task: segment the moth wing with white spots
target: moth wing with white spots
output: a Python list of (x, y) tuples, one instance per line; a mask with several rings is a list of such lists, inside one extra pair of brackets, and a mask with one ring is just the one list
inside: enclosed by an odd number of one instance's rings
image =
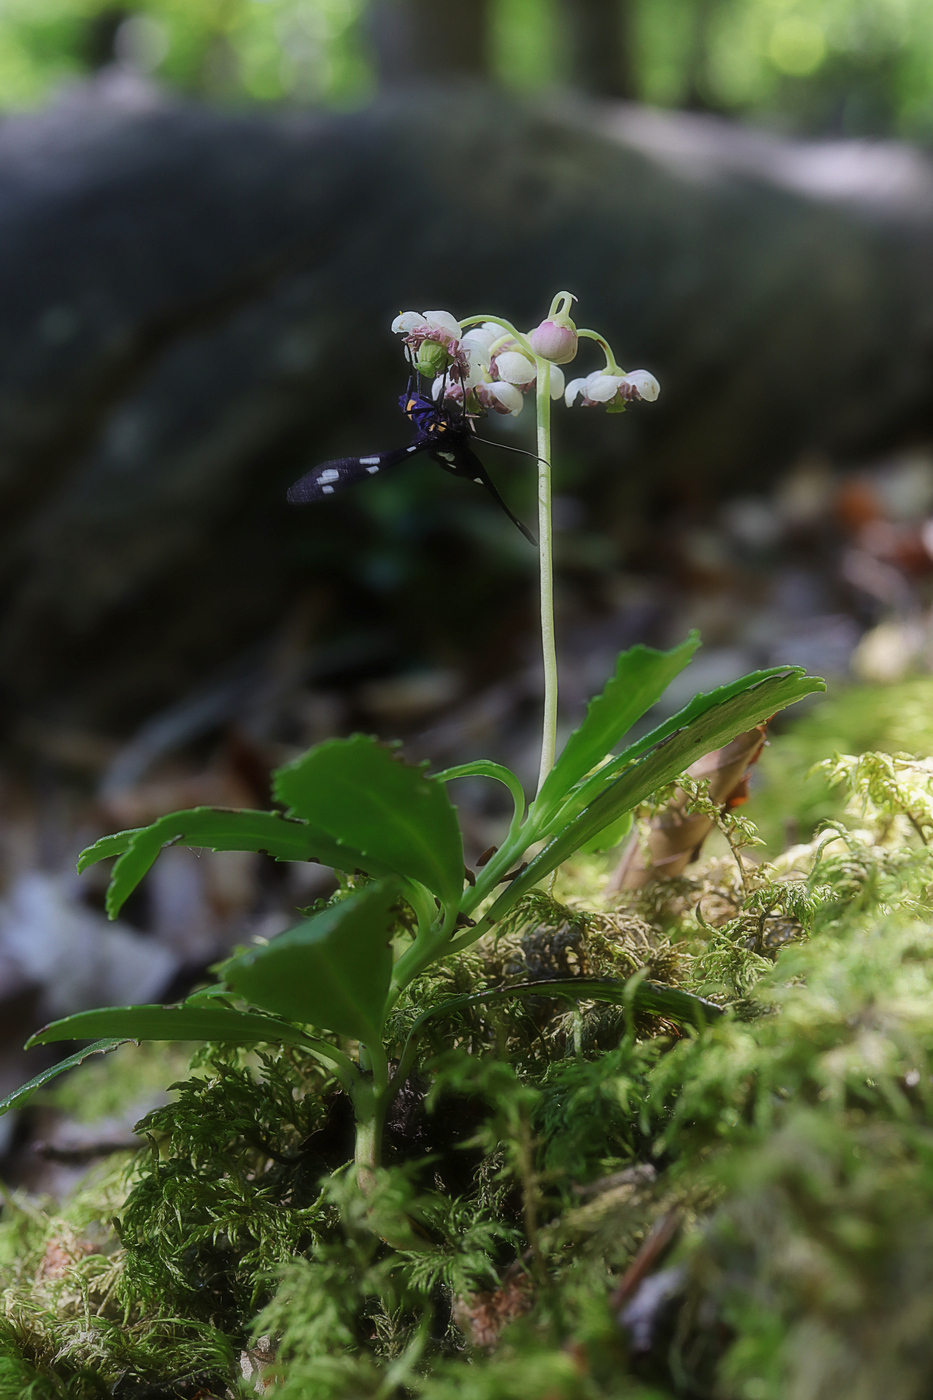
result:
[(437, 447), (429, 454), (433, 460), (450, 473), (462, 479), (467, 479), (484, 486), (507, 516), (533, 546), (537, 544), (535, 537), (513, 513), (503, 499), (480, 461), (466, 441), (449, 439), (442, 447)]
[(433, 445), (417, 441), (409, 446), (360, 457), (349, 457), (326, 462), (312, 469), (291, 486), (287, 493), (287, 501), (292, 504), (303, 504), (325, 499), (349, 486), (371, 478)]
[[(408, 446), (366, 456), (332, 460), (313, 468), (289, 488), (286, 499), (292, 504), (306, 504), (325, 499), (348, 487), (377, 475), (420, 453), (425, 453), (452, 475), (484, 486), (502, 510), (531, 544), (536, 545), (535, 537), (510, 510), (467, 441), (468, 429), (453, 422), (432, 405), (428, 405), (436, 421), (432, 422), (426, 409), (420, 417), (428, 422), (428, 428), (420, 429), (414, 441)], [(408, 412), (414, 423), (416, 416)]]

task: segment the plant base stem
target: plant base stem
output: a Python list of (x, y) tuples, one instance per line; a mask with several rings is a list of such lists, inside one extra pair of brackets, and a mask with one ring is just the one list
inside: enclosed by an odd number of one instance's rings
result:
[(356, 1127), (355, 1160), (359, 1185), (364, 1194), (370, 1195), (375, 1183), (375, 1173), (380, 1164), (380, 1154), (382, 1130), (382, 1114), (374, 1112), (369, 1118), (363, 1121), (358, 1121)]

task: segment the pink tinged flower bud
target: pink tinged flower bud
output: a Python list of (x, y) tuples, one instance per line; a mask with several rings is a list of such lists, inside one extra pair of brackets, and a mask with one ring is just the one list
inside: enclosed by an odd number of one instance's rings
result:
[(417, 329), (423, 329), (427, 327), (427, 321), (420, 313), (410, 311), (401, 313), (393, 320), (391, 328), (394, 333), (406, 335)]
[(557, 364), (564, 364), (570, 362), (576, 356), (578, 345), (577, 333), (574, 326), (551, 320), (545, 320), (529, 333), (528, 340), (536, 354)]
[(652, 403), (658, 398), (660, 391), (660, 386), (656, 378), (649, 372), (645, 370), (636, 370), (627, 374), (623, 380), (623, 384), (630, 385), (634, 388), (641, 399)]
[(531, 383), (535, 378), (536, 372), (534, 364), (523, 354), (513, 351), (506, 350), (495, 357), (495, 365), (499, 380), (514, 385), (522, 385)]
[(506, 411), (515, 417), (521, 412), (524, 405), (524, 398), (520, 390), (512, 383), (499, 381), (487, 386), (491, 394)]
[(441, 375), (434, 380), (431, 386), (431, 397), (436, 402), (443, 400), (459, 404), (463, 402), (464, 395), (460, 384), (453, 380), (447, 375)]

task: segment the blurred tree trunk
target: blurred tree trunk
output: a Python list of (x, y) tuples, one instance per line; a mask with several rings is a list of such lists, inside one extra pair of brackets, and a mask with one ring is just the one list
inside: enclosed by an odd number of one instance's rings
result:
[[(907, 146), (839, 142), (819, 150), (710, 119), (613, 103), (516, 104), (474, 82), (423, 84), (352, 114), (221, 111), (134, 88), (120, 74), (71, 92), (57, 106), (0, 122), (0, 717), (123, 731), (242, 655), (307, 596), (326, 638), (373, 626), (384, 653), (400, 659), (490, 655), (491, 619), (527, 606), (526, 563), (499, 546), (438, 470), (409, 468), (416, 514), (393, 513), (363, 489), (306, 512), (288, 508), (284, 489), (318, 461), (404, 442), (407, 428), (397, 406), (403, 367), (390, 319), (411, 304), (508, 309), (519, 324), (534, 324), (555, 287), (568, 286), (629, 362), (655, 370), (664, 389), (660, 404), (618, 419), (586, 410), (564, 428), (586, 466), (573, 490), (611, 542), (612, 570), (638, 563), (638, 522), (659, 500), (710, 501), (722, 489), (759, 493), (806, 450), (842, 462), (933, 439), (933, 163)], [(515, 474), (516, 506), (530, 481)]]
[(683, 107), (688, 110), (703, 111), (712, 110), (712, 105), (704, 91), (704, 78), (709, 52), (710, 33), (719, 5), (719, 0), (692, 0), (692, 17), (689, 47), (686, 60)]
[(81, 39), (80, 56), (90, 69), (97, 71), (114, 62), (115, 58), (115, 40), (121, 25), (132, 16), (130, 9), (123, 5), (113, 5), (106, 8), (88, 18)]
[(372, 0), (368, 23), (380, 85), (389, 86), (418, 77), (437, 78), (452, 74), (478, 76), (487, 75), (488, 0)]
[(574, 86), (583, 91), (602, 97), (633, 100), (636, 95), (633, 24), (634, 18), (631, 0), (561, 0), (563, 23), (570, 55), (570, 76)]

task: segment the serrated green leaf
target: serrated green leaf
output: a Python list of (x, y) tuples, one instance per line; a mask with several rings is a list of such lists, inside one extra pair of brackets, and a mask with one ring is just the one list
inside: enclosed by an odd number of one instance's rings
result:
[[(785, 668), (781, 674), (771, 674), (736, 693), (739, 682), (728, 688), (734, 692), (727, 699), (710, 707), (698, 706), (689, 725), (666, 735), (659, 743), (604, 786), (582, 812), (567, 823), (498, 898), (489, 913), (491, 920), (500, 917), (513, 903), (571, 855), (659, 787), (676, 778), (697, 759), (728, 742), (738, 734), (767, 719), (780, 710), (814, 692), (826, 689), (823, 680), (805, 676), (800, 668)], [(689, 713), (694, 702), (680, 713)]]
[(263, 1014), (218, 1007), (190, 1006), (184, 1004), (174, 1006), (148, 1005), (103, 1008), (77, 1013), (49, 1024), (34, 1034), (27, 1043), (27, 1047), (61, 1041), (103, 1036), (141, 1040), (183, 1041), (197, 1040), (247, 1044), (289, 1044), (309, 1049), (314, 1042), (297, 1027)]
[(681, 645), (666, 652), (640, 645), (619, 653), (614, 672), (599, 695), (590, 700), (585, 719), (570, 736), (543, 786), (534, 806), (536, 815), (545, 817), (558, 806), (570, 789), (613, 750), (637, 720), (658, 701), (669, 684), (687, 665), (700, 644), (699, 632), (693, 631)]
[(409, 766), (370, 736), (356, 735), (348, 739), (326, 741), (277, 771), (274, 781), (275, 797), (295, 814), (336, 841), (361, 851), (368, 862), (378, 862), (384, 870), (419, 881), (448, 907), (457, 905), (463, 889), (464, 867), (461, 838), (454, 809), (441, 782), (425, 776), (421, 767)]
[(77, 863), (77, 870), (80, 875), (92, 865), (110, 857), (122, 855), (132, 843), (134, 838), (145, 828), (135, 828), (102, 837), (80, 853)]
[(167, 815), (148, 826), (105, 837), (83, 852), (79, 860), (79, 872), (95, 862), (123, 851), (114, 867), (106, 900), (107, 914), (113, 919), (165, 847), (177, 843), (220, 851), (243, 851), (264, 852), (282, 861), (305, 861), (313, 859), (347, 872), (360, 868), (377, 878), (388, 873), (386, 867), (343, 844), (339, 844), (307, 823), (293, 820), (272, 812), (201, 807)]
[[(548, 831), (555, 832), (565, 827), (571, 818), (590, 805), (597, 795), (641, 757), (656, 748), (674, 734), (691, 728), (709, 711), (767, 680), (792, 674), (802, 677), (804, 668), (780, 666), (756, 671), (709, 691), (697, 694), (679, 711), (630, 745), (596, 772), (591, 774), (570, 793), (567, 801), (548, 826)], [(825, 681), (811, 678), (810, 690), (825, 689)]]
[(253, 949), (227, 962), (221, 969), (222, 980), (241, 998), (286, 1018), (336, 1032), (371, 1045), (379, 1040), (392, 971), (390, 933), (393, 921), (391, 907), (399, 895), (400, 881), (392, 879), (367, 887), (275, 937), (268, 945)]
[(109, 1038), (102, 1039), (48, 1068), (16, 1090), (0, 1098), (0, 1116), (11, 1110), (22, 1106), (40, 1089), (47, 1083), (58, 1076), (78, 1066), (92, 1055), (109, 1053), (123, 1044), (132, 1043), (126, 1038)]

